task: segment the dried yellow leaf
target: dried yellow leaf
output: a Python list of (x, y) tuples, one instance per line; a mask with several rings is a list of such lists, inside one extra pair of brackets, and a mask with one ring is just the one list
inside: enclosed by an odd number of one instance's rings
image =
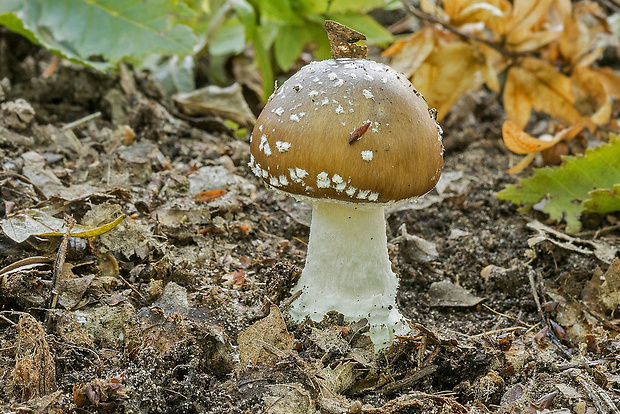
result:
[[(103, 234), (108, 232), (118, 226), (126, 217), (125, 213), (113, 221), (95, 228), (90, 228), (83, 226), (74, 226), (74, 229), (70, 232), (69, 236), (71, 237), (86, 238), (95, 237)], [(49, 232), (45, 233), (39, 234), (39, 236), (46, 237), (61, 237), (66, 234), (63, 232)]]
[(407, 40), (402, 43), (396, 44), (386, 50), (383, 54), (385, 56), (394, 56), (390, 64), (394, 69), (401, 72), (409, 78), (422, 64), (432, 52), (435, 47), (436, 40), (435, 31), (432, 27), (428, 27), (409, 36)]
[[(445, 12), (451, 19), (456, 16), (462, 7), (463, 0), (443, 0), (443, 9)], [(424, 3), (429, 2), (426, 0), (421, 0), (421, 6), (423, 10), (430, 7)]]
[(453, 24), (458, 26), (469, 23), (482, 22), (488, 22), (496, 19), (505, 17), (504, 12), (500, 7), (486, 2), (477, 2), (467, 6), (459, 12), (457, 16), (450, 19)]
[(569, 140), (575, 137), (585, 126), (583, 125), (576, 125), (562, 130), (553, 136), (545, 135), (540, 138), (536, 138), (527, 133), (517, 126), (514, 122), (507, 121), (503, 123), (502, 132), (502, 137), (507, 148), (511, 151), (517, 154), (529, 154), (539, 152), (552, 147), (562, 140)]
[(610, 121), (612, 112), (612, 100), (605, 83), (605, 78), (595, 71), (587, 67), (577, 67), (573, 72), (571, 78), (577, 99), (575, 105), (579, 109), (581, 113), (587, 115), (594, 124), (599, 125), (605, 125)]
[(507, 65), (503, 55), (496, 50), (484, 44), (480, 44), (478, 47), (480, 52), (484, 57), (484, 64), (481, 69), (484, 80), (488, 88), (496, 93), (500, 93), (500, 85), (499, 74), (505, 70)]
[(514, 50), (517, 50), (521, 52), (531, 52), (536, 51), (544, 47), (557, 40), (561, 37), (562, 31), (557, 27), (552, 30), (540, 31), (533, 33), (517, 45), (513, 45)]
[(565, 29), (559, 44), (559, 49), (562, 57), (572, 65), (576, 64), (583, 55), (587, 52), (590, 42), (590, 38), (588, 28), (585, 23), (576, 18), (569, 18), (565, 23)]
[(591, 71), (596, 72), (598, 76), (600, 81), (602, 82), (606, 89), (613, 99), (620, 99), (620, 74), (616, 73), (614, 70), (609, 67), (603, 67), (599, 68), (590, 68)]
[(537, 153), (533, 153), (527, 154), (520, 162), (511, 168), (505, 171), (508, 173), (511, 174), (516, 174), (522, 171), (530, 165), (533, 161), (534, 160)]
[(513, 3), (513, 9), (506, 26), (507, 26), (507, 45), (517, 45), (528, 39), (536, 29), (537, 26), (546, 19), (547, 12), (553, 0), (515, 0)]
[(475, 52), (470, 44), (463, 42), (452, 42), (435, 49), (410, 79), (416, 87), (428, 100), (429, 106), (437, 108), (439, 121), (446, 116), (452, 106), (465, 91), (481, 86), (482, 78), (476, 74), (483, 68), (484, 62), (481, 62), (481, 56)]
[(423, 12), (433, 16), (445, 18), (448, 10), (452, 7), (453, 3), (457, 3), (461, 0), (448, 0), (444, 1), (444, 5), (443, 9), (439, 6), (434, 1), (430, 0), (420, 0), (420, 7)]
[(522, 74), (520, 68), (513, 68), (508, 71), (504, 88), (503, 97), (503, 103), (505, 111), (509, 119), (515, 123), (519, 128), (524, 129), (530, 117), (533, 106), (532, 101), (524, 84), (528, 80), (522, 81), (526, 74)]
[(524, 129), (530, 117), (531, 108), (544, 112), (570, 125), (584, 122), (591, 127), (591, 122), (583, 118), (574, 106), (575, 98), (572, 91), (570, 78), (560, 72), (552, 65), (539, 59), (527, 57), (522, 60), (518, 64), (510, 68), (507, 75), (505, 88), (503, 97), (505, 110), (508, 116), (519, 128)]

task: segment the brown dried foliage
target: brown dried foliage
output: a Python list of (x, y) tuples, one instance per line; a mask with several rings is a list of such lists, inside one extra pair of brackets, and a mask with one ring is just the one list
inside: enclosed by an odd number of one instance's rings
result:
[(27, 400), (48, 394), (56, 390), (55, 365), (54, 358), (45, 337), (45, 331), (42, 324), (34, 319), (31, 315), (24, 313), (16, 327), (18, 334), (16, 341), (17, 354), (15, 358), (15, 364), (13, 372), (13, 380), (15, 388), (21, 391), (21, 399)]
[[(580, 125), (593, 131), (601, 125), (606, 130), (615, 128), (612, 102), (620, 98), (620, 76), (609, 67), (600, 67), (595, 64), (607, 46), (618, 48), (604, 11), (596, 2), (588, 1), (574, 3), (569, 0), (444, 0), (438, 4), (429, 0), (422, 0), (420, 11), (409, 5), (409, 10), (425, 22), (425, 26), (405, 39), (395, 43), (383, 53), (391, 58), (391, 65), (408, 76), (433, 107), (438, 108), (438, 119), (442, 119), (464, 92), (486, 85), (490, 90), (501, 94), (506, 114), (510, 123), (509, 134), (503, 133), (508, 148), (526, 127), (533, 111), (544, 112), (567, 127)], [(517, 172), (526, 167), (538, 151), (537, 146), (550, 147), (538, 138), (531, 137), (530, 142), (540, 141), (527, 151), (526, 160), (510, 172)], [(556, 136), (569, 137), (573, 135), (572, 130), (559, 132)]]

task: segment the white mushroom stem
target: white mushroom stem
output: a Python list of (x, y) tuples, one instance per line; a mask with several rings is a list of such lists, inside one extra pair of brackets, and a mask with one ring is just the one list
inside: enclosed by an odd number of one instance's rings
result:
[(291, 314), (295, 319), (300, 320), (307, 316), (319, 322), (328, 311), (334, 310), (343, 314), (346, 320), (357, 320), (367, 317), (370, 327), (370, 336), (377, 350), (383, 348), (394, 342), (394, 335), (406, 334), (408, 330), (406, 322), (397, 309), (396, 298), (398, 279), (392, 271), (387, 248), (386, 226), (383, 206), (365, 205), (358, 208), (335, 202), (314, 201), (312, 212), (312, 218), (306, 263), (300, 279), (294, 291), (302, 289), (302, 296), (292, 304)]

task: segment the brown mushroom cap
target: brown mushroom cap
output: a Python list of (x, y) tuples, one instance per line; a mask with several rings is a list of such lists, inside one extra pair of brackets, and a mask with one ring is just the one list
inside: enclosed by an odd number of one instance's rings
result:
[(431, 190), (440, 177), (443, 161), (440, 129), (426, 102), (405, 76), (382, 64), (364, 59), (333, 59), (310, 63), (286, 81), (272, 96), (261, 113), (253, 130), (250, 148), (252, 156), (250, 163), (253, 172), (275, 188), (293, 194), (315, 198), (326, 198), (357, 203), (389, 203), (422, 195)]

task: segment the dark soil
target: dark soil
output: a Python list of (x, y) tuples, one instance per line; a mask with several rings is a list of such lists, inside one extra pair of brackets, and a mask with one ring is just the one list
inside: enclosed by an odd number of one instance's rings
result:
[[(572, 242), (584, 252), (561, 246), (553, 234), (531, 246), (527, 241), (538, 233), (527, 227), (528, 222), (547, 220), (537, 212), (519, 213), (516, 207), (495, 197), (496, 192), (515, 180), (504, 171), (517, 160), (500, 142), (503, 113), (495, 95), (485, 90), (470, 94), (444, 122), (445, 164), (442, 185), (418, 203), (387, 207), (390, 257), (400, 279), (399, 306), (412, 323), (412, 333), (375, 357), (361, 323), (351, 324), (332, 314), (321, 323), (294, 324), (285, 313), (290, 290), (304, 265), (310, 208), (267, 189), (248, 169), (249, 147), (217, 119), (206, 124), (189, 120), (164, 100), (145, 74), (105, 75), (63, 61), (50, 77), (42, 77), (53, 57), (15, 35), (0, 30), (0, 219), (32, 208), (61, 218), (70, 213), (77, 223), (94, 227), (128, 214), (120, 226), (98, 237), (83, 239), (32, 236), (20, 244), (0, 232), (0, 292), (0, 409), (4, 412), (316, 413), (389, 413), (536, 412), (617, 413), (620, 396), (618, 321), (613, 319), (618, 292), (603, 281), (620, 275), (607, 260), (597, 259), (586, 239), (612, 248), (619, 245), (618, 216), (588, 217), (580, 240)], [(197, 203), (196, 192), (226, 189), (225, 195)], [(102, 114), (67, 130), (61, 127), (97, 112)], [(451, 282), (449, 290), (437, 290), (438, 282)], [(50, 310), (54, 290), (59, 302)]]

